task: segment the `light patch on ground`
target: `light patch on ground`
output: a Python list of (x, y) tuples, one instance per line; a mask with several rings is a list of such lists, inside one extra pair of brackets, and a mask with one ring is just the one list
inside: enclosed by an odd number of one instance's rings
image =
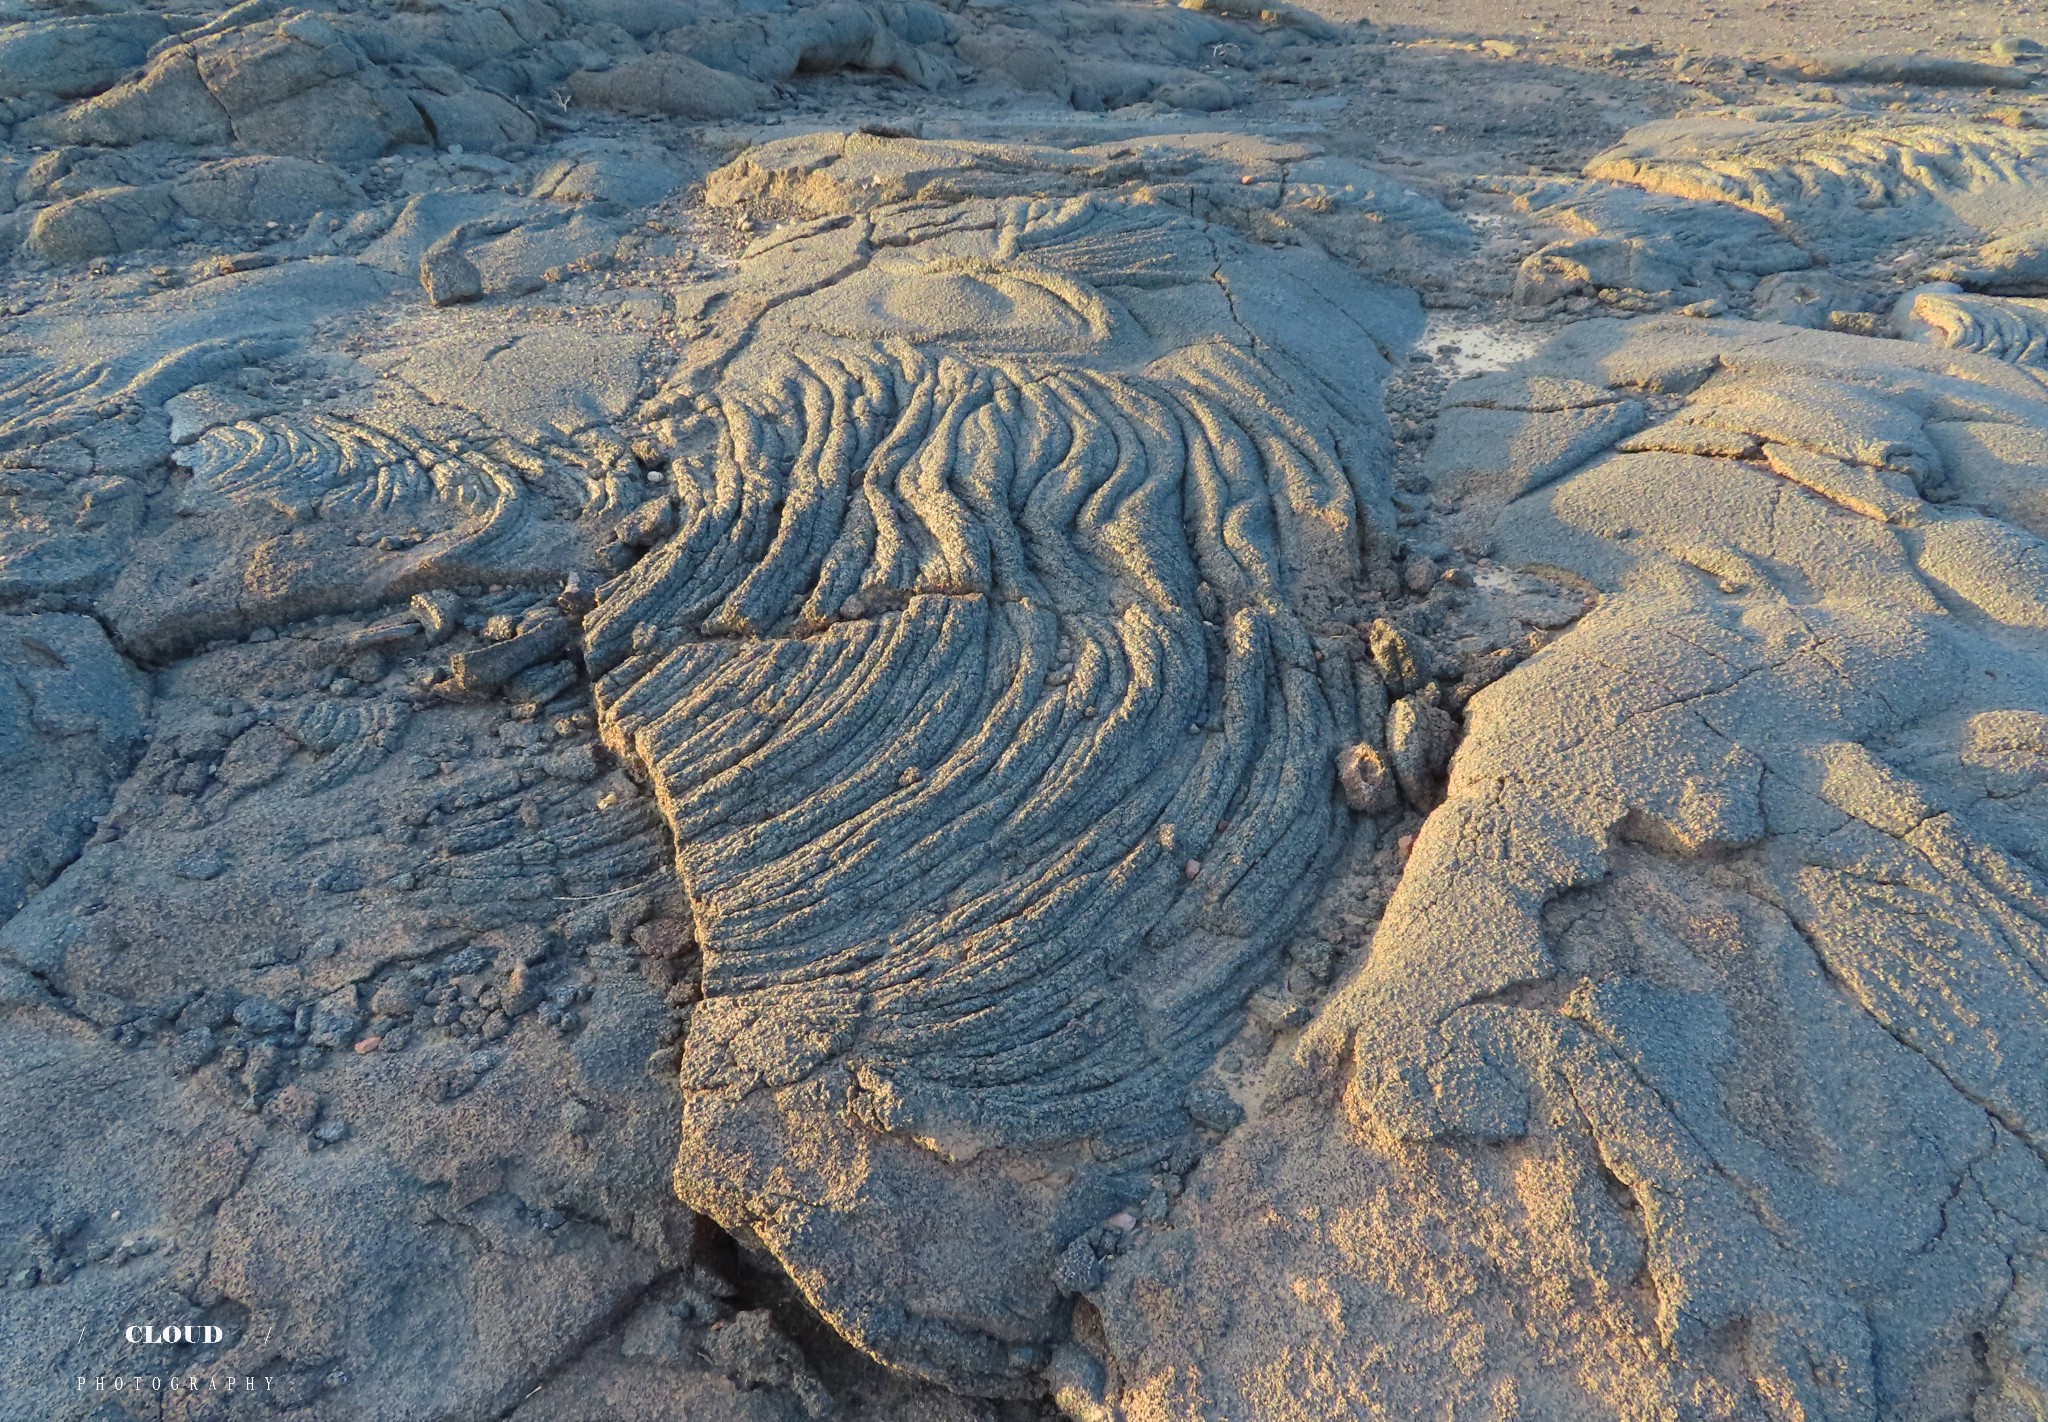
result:
[(1440, 368), (1455, 379), (1507, 368), (1532, 356), (1540, 344), (1544, 332), (1497, 322), (1475, 322), (1461, 313), (1441, 313), (1428, 318), (1418, 348), (1434, 354)]

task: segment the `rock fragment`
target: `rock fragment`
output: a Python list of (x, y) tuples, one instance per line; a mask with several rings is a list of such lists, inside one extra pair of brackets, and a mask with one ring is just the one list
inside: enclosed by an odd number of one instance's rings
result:
[(1434, 686), (1395, 701), (1389, 711), (1387, 761), (1403, 797), (1410, 805), (1426, 811), (1433, 808), (1441, 797), (1440, 774), (1456, 744), (1456, 723), (1439, 704)]
[(571, 638), (570, 623), (557, 612), (538, 621), (537, 625), (510, 638), (475, 650), (457, 653), (451, 660), (453, 679), (459, 691), (472, 693), (495, 691), (520, 673), (568, 650)]
[(1368, 743), (1359, 743), (1339, 752), (1337, 767), (1338, 778), (1347, 806), (1356, 813), (1377, 814), (1394, 807), (1399, 784), (1377, 749)]
[(1429, 678), (1429, 669), (1424, 665), (1421, 652), (1407, 634), (1386, 619), (1375, 619), (1367, 629), (1367, 644), (1370, 657), (1386, 687), (1388, 696), (1395, 699), (1407, 696), (1419, 689)]
[(674, 502), (665, 496), (646, 501), (620, 523), (616, 535), (619, 541), (629, 547), (643, 550), (653, 547), (671, 535), (676, 527), (677, 517)]
[(458, 626), (463, 607), (462, 598), (444, 589), (416, 594), (410, 601), (409, 610), (431, 645), (436, 645), (445, 640)]
[(1200, 1127), (1220, 1134), (1235, 1129), (1244, 1119), (1244, 1110), (1221, 1085), (1211, 1082), (1201, 1082), (1189, 1091), (1185, 1105), (1191, 1120)]
[(441, 307), (476, 301), (483, 295), (482, 275), (473, 262), (462, 252), (452, 247), (444, 247), (429, 252), (421, 261), (419, 271), (420, 282), (432, 306)]
[(386, 1019), (408, 1018), (420, 1005), (423, 996), (420, 985), (408, 976), (399, 975), (387, 978), (377, 986), (371, 997), (370, 1010), (374, 1017)]
[(505, 687), (506, 696), (515, 703), (536, 706), (545, 703), (575, 684), (578, 676), (573, 662), (563, 660), (542, 663), (528, 668), (511, 677)]
[(711, 1363), (748, 1388), (765, 1387), (783, 1389), (793, 1394), (806, 1417), (815, 1419), (836, 1416), (839, 1407), (795, 1344), (785, 1335), (767, 1310), (743, 1310), (712, 1331), (707, 1351)]
[(315, 1005), (308, 1032), (309, 1044), (338, 1050), (350, 1045), (363, 1021), (360, 987), (349, 983), (334, 991)]

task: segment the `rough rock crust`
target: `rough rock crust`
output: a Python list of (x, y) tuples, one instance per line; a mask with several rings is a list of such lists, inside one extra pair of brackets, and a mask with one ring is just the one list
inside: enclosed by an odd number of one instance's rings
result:
[[(1320, 652), (1307, 620), (1354, 596), (1376, 527), (1388, 523), (1386, 438), (1368, 402), (1387, 352), (1416, 327), (1411, 305), (1322, 259), (1282, 261), (1170, 212), (1101, 195), (1057, 196), (1061, 178), (1002, 153), (1004, 179), (1041, 195), (870, 206), (797, 224), (747, 250), (662, 400), (695, 406), (671, 422), (683, 508), (676, 532), (609, 590), (584, 627), (606, 743), (647, 778), (672, 828), (704, 958), (704, 983), (683, 1058), (684, 1142), (677, 1182), (688, 1202), (769, 1245), (825, 1316), (864, 1348), (969, 1390), (1000, 1388), (1032, 1371), (1058, 1332), (1060, 1251), (1122, 1205), (1189, 1128), (1182, 1104), (1347, 833), (1330, 767), (1360, 732), (1351, 659)], [(911, 161), (949, 167), (975, 155), (902, 140), (830, 138), (772, 146), (709, 185), (726, 202), (775, 191), (870, 194)]]
[[(2048, 424), (2039, 45), (1957, 54), (1669, 55), (1378, 29), (1275, 3), (515, 0), (139, 9), (111, 1), (0, 19), (0, 1174), (0, 1412), (60, 1418), (1017, 1422), (1421, 1416), (2019, 1422), (2048, 1410), (2047, 1004)], [(115, 1378), (255, 1376), (262, 1393), (158, 1395)], [(139, 1320), (219, 1327), (216, 1344), (136, 1342)]]
[[(1100, 1302), (1124, 1417), (1288, 1417), (1536, 1397), (1555, 1415), (1606, 1415), (1615, 1394), (1683, 1413), (1857, 1418), (1951, 1416), (1976, 1405), (2032, 1406), (2045, 1192), (2038, 1118), (2045, 861), (2031, 795), (2044, 720), (2036, 651), (2048, 589), (2037, 534), (2004, 517), (1965, 451), (1997, 429), (2041, 436), (2048, 413), (2039, 385), (1991, 360), (1766, 325), (1682, 322), (1579, 325), (1530, 363), (1590, 408), (1669, 396), (1665, 417), (1621, 449), (1589, 458), (1541, 412), (1526, 413), (1516, 456), (1551, 476), (1493, 493), (1501, 559), (1582, 579), (1601, 605), (1536, 657), (1472, 698), (1444, 805), (1425, 822), (1365, 962), (1304, 1034), (1260, 1116), (1206, 1158), (1198, 1204), (1119, 1267)], [(1740, 431), (1762, 454), (1679, 452), (1701, 428)], [(1338, 1145), (1321, 1114), (1334, 1104), (1348, 1128)]]

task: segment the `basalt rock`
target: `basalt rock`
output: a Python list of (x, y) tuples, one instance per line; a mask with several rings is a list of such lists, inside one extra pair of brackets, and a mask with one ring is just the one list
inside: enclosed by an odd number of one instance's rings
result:
[(286, 157), (250, 157), (203, 164), (182, 175), (171, 187), (171, 196), (183, 213), (204, 222), (227, 227), (301, 223), (319, 211), (343, 212), (363, 203), (363, 191), (345, 172), (326, 164)]
[[(1304, 1035), (1261, 1116), (1208, 1158), (1197, 1204), (1098, 1295), (1124, 1417), (1290, 1417), (1314, 1367), (1359, 1407), (1404, 1410), (1540, 1392), (1560, 1414), (1610, 1416), (1645, 1403), (1736, 1416), (1752, 1397), (1812, 1418), (1949, 1416), (1987, 1397), (2022, 1413), (2045, 1395), (2028, 1364), (2041, 1271), (2042, 962), (2048, 874), (2039, 784), (2048, 544), (1996, 512), (2011, 491), (1964, 450), (2048, 433), (2048, 403), (2033, 377), (1986, 357), (1742, 322), (1574, 327), (1529, 369), (1625, 398), (1684, 389), (1665, 422), (1742, 430), (1770, 459), (1622, 450), (1580, 456), (1554, 483), (1490, 494), (1502, 561), (1568, 571), (1600, 591), (1597, 611), (1470, 700), (1443, 807), (1425, 821), (1366, 961)], [(1569, 463), (1573, 435), (1529, 412), (1526, 439)], [(1954, 1369), (1949, 1340), (1973, 1337), (1982, 1365)], [(1366, 1361), (1388, 1348), (1422, 1361), (1413, 1372)], [(1882, 508), (1846, 492), (1857, 478), (1885, 492)], [(1479, 1323), (1514, 1298), (1515, 1329)], [(1325, 1102), (1348, 1122), (1342, 1146), (1331, 1142)], [(1433, 1292), (1450, 1269), (1461, 1309)]]
[(152, 46), (169, 34), (172, 25), (159, 15), (143, 14), (81, 15), (39, 20), (13, 26), (0, 36), (0, 100), (29, 95), (49, 95), (66, 100), (89, 96), (107, 88), (143, 62)]
[(115, 255), (153, 244), (174, 210), (168, 185), (107, 188), (53, 204), (36, 213), (26, 244), (31, 253), (53, 262), (68, 263)]
[[(1162, 208), (1106, 197), (869, 201), (754, 244), (671, 394), (681, 526), (620, 579), (583, 625), (606, 742), (650, 784), (672, 828), (704, 958), (703, 991), (682, 1056), (681, 1194), (737, 1234), (767, 1246), (835, 1328), (894, 1364), (980, 1392), (1024, 1390), (1059, 1332), (1058, 1263), (1071, 1240), (1142, 1196), (1150, 1165), (1192, 1128), (1181, 1104), (1260, 982), (1276, 970), (1280, 936), (1348, 835), (1333, 757), (1358, 734), (1349, 659), (1322, 656), (1304, 620), (1357, 584), (1386, 515), (1385, 433), (1363, 398), (1414, 308), (1305, 254), (1282, 260)], [(830, 195), (874, 192), (909, 159), (971, 174), (943, 145), (847, 138), (805, 178)], [(770, 149), (710, 183), (729, 202), (800, 179)], [(1022, 175), (1029, 152), (997, 154), (996, 175)]]
[[(772, 1422), (829, 1414), (943, 1422), (1293, 1422), (1355, 1416), (2009, 1422), (2045, 1411), (2048, 860), (2048, 396), (2042, 388), (2042, 135), (2025, 103), (1785, 88), (1756, 60), (1440, 43), (1248, 3), (524, 0), (113, 14), (99, 1), (0, 25), (0, 239), (24, 254), (0, 353), (0, 1122), (0, 1388), (23, 1415), (101, 1422), (125, 1404), (74, 1386), (80, 1374), (260, 1376), (268, 1395), (156, 1407), (168, 1415)], [(131, 1321), (194, 1316), (228, 1335), (196, 1352), (132, 1341)], [(1912, 58), (1829, 70), (1840, 84), (1987, 76)], [(1685, 119), (1612, 134), (1668, 75), (1696, 87)], [(1605, 147), (1577, 180), (1515, 175)], [(1597, 304), (1690, 317), (1578, 321)]]
[(1976, 119), (1915, 114), (1890, 116), (1821, 114), (1752, 118), (1741, 116), (1669, 120), (1642, 126), (1586, 165), (1587, 177), (1702, 205), (1704, 214), (1730, 224), (1762, 217), (1805, 252), (1839, 265), (1914, 248), (1979, 245), (1979, 254), (1934, 266), (1935, 275), (1992, 291), (2024, 288), (2035, 279), (2034, 216), (2048, 171), (2048, 133)]
[[(181, 523), (126, 568), (108, 595), (109, 612), (132, 645), (158, 657), (203, 639), (321, 612), (374, 607), (386, 599), (505, 578), (536, 578), (584, 563), (588, 543), (560, 520), (534, 480), (563, 477), (573, 505), (604, 501), (612, 477), (591, 467), (591, 455), (561, 447), (552, 460), (516, 442), (427, 432), (450, 421), (415, 402), (350, 418), (278, 416), (214, 427), (175, 455), (189, 476), (178, 495)], [(208, 572), (197, 577), (183, 570), (201, 549), (218, 550)], [(453, 428), (475, 436), (477, 427), (458, 421)]]
[(113, 786), (126, 774), (138, 751), (150, 700), (146, 684), (120, 657), (95, 621), (78, 615), (41, 614), (0, 617), (0, 761), (12, 790), (0, 815), (7, 848), (0, 852), (0, 914), (12, 914), (33, 890), (43, 887), (79, 852), (110, 803)]
[(1930, 288), (1913, 293), (1902, 301), (1903, 310), (1894, 318), (1907, 336), (1939, 346), (1981, 353), (2034, 371), (2048, 370), (2048, 301), (1968, 294), (1952, 289)]

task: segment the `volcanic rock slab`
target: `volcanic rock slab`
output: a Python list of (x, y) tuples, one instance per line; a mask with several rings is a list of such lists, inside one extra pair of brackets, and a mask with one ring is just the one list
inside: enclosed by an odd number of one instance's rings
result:
[[(1873, 261), (1919, 262), (1930, 276), (1984, 292), (2026, 296), (2048, 291), (2048, 240), (2040, 217), (2048, 179), (2048, 139), (2039, 130), (1970, 117), (1917, 113), (1878, 116), (1780, 106), (1684, 117), (1642, 125), (1586, 164), (1583, 183), (1529, 180), (1507, 183), (1532, 216), (1573, 233), (1523, 262), (1517, 297), (1538, 305), (1575, 292), (1615, 291), (1650, 307), (1667, 307), (1753, 289), (1758, 278), (1820, 266), (1868, 272)], [(1932, 251), (1957, 254), (1927, 262)]]
[(1951, 286), (1926, 288), (1904, 299), (1905, 309), (1894, 318), (1906, 335), (1940, 346), (1982, 353), (2037, 372), (2048, 369), (2048, 302), (2032, 299), (1966, 294)]
[[(1600, 606), (1550, 647), (1473, 698), (1444, 806), (1425, 823), (1367, 960), (1310, 1028), (1257, 1117), (1206, 1159), (1199, 1205), (1115, 1270), (1099, 1301), (1114, 1377), (1076, 1394), (1084, 1416), (1291, 1418), (1516, 1403), (1549, 1415), (1620, 1416), (1644, 1405), (1684, 1415), (1863, 1419), (2025, 1414), (2048, 1397), (2037, 1359), (2048, 1256), (2040, 1027), (2048, 949), (2048, 820), (2040, 802), (2048, 561), (1977, 448), (2048, 432), (2048, 404), (2033, 378), (1987, 358), (1758, 324), (1581, 324), (1530, 364), (1530, 377), (1587, 411), (1627, 398), (1658, 401), (1669, 413), (1619, 450), (1586, 458), (1572, 430), (1531, 409), (1519, 444), (1579, 466), (1552, 482), (1502, 487), (1474, 515), (1496, 517), (1500, 558), (1580, 578)], [(1704, 432), (1740, 433), (1753, 451), (1709, 451)], [(1348, 1122), (1341, 1146), (1327, 1131), (1326, 1102)]]
[[(0, 1261), (0, 1412), (89, 1422), (409, 1419), (1006, 1422), (1405, 1417), (2025, 1422), (2048, 1413), (2048, 1002), (2048, 484), (2039, 48), (1783, 61), (1384, 31), (1259, 1), (371, 0), (138, 10), (99, 0), (0, 23)], [(79, 1377), (257, 1375), (261, 1397), (110, 1396)], [(135, 1342), (137, 1318), (218, 1325), (218, 1345)]]
[(12, 915), (32, 890), (41, 888), (77, 854), (111, 801), (113, 787), (133, 762), (149, 707), (148, 688), (116, 652), (97, 623), (80, 615), (48, 613), (0, 618), (0, 762), (13, 790), (0, 814), (6, 825), (6, 849), (0, 852), (0, 911)]
[[(1319, 648), (1312, 620), (1353, 595), (1387, 521), (1385, 431), (1372, 401), (1390, 349), (1415, 329), (1413, 303), (1307, 254), (1271, 255), (1164, 209), (1105, 194), (860, 205), (755, 242), (713, 301), (672, 392), (678, 531), (609, 589), (584, 626), (606, 742), (648, 780), (673, 831), (705, 970), (682, 1065), (684, 1136), (676, 1180), (686, 1201), (771, 1249), (827, 1320), (878, 1356), (974, 1391), (1021, 1387), (1059, 1331), (1055, 1264), (1070, 1242), (1140, 1195), (1155, 1162), (1191, 1129), (1183, 1102), (1347, 834), (1334, 757), (1360, 737), (1360, 685), (1348, 655)], [(936, 145), (852, 138), (768, 148), (711, 185), (732, 197), (804, 180), (834, 194), (871, 191), (906, 164), (949, 157)], [(981, 171), (1020, 183), (1029, 153)]]

